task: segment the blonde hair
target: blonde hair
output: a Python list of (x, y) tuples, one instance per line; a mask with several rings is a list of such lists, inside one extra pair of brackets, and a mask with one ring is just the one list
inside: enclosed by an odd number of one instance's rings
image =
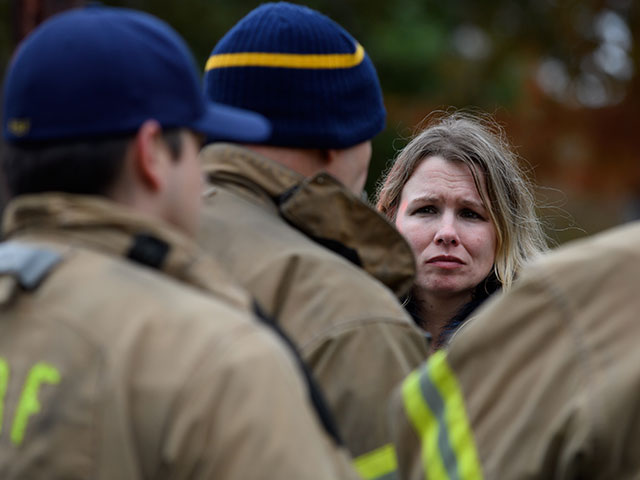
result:
[[(509, 288), (523, 265), (547, 249), (546, 237), (535, 209), (536, 205), (531, 185), (519, 164), (517, 156), (511, 149), (501, 128), (489, 118), (457, 112), (432, 117), (427, 125), (397, 156), (393, 164), (380, 181), (377, 193), (377, 209), (394, 222), (404, 186), (420, 163), (428, 157), (437, 156), (449, 161), (458, 161), (468, 166), (473, 176), (474, 182), (496, 230), (497, 244), (493, 271), (505, 290)], [(485, 175), (486, 189), (482, 188), (478, 171)]]

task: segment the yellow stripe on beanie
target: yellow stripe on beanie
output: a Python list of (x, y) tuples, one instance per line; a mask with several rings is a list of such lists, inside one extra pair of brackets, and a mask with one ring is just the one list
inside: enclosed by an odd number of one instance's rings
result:
[(364, 58), (364, 48), (357, 42), (355, 53), (347, 54), (300, 54), (278, 53), (246, 52), (217, 54), (209, 57), (205, 67), (205, 72), (217, 68), (238, 67), (261, 67), (307, 69), (336, 69), (351, 68), (360, 64)]

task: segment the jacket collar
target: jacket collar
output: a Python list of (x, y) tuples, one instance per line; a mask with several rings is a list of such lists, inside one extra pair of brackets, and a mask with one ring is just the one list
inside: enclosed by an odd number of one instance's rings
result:
[(125, 257), (157, 269), (178, 280), (200, 289), (217, 294), (238, 305), (247, 306), (249, 301), (244, 292), (237, 287), (229, 285), (228, 277), (215, 260), (200, 251), (196, 244), (169, 225), (138, 213), (106, 199), (95, 196), (85, 196), (57, 193), (19, 196), (6, 207), (3, 228), (5, 236), (19, 239), (39, 241), (43, 240), (67, 246), (81, 246), (113, 256)]
[(274, 205), (282, 217), (293, 226), (320, 244), (337, 252), (360, 266), (400, 296), (406, 295), (412, 286), (415, 273), (415, 264), (412, 252), (406, 241), (384, 217), (350, 192), (339, 181), (324, 172), (308, 178), (246, 148), (228, 144), (214, 144), (203, 150), (201, 156), (208, 179), (214, 184), (233, 185)]

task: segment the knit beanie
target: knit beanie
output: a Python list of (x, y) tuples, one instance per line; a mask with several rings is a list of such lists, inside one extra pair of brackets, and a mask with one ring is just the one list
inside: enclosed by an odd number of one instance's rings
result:
[(205, 68), (205, 95), (209, 100), (259, 112), (270, 120), (273, 126), (272, 136), (262, 144), (301, 148), (347, 148), (371, 139), (384, 128), (386, 115), (380, 86), (374, 66), (361, 45), (339, 25), (324, 15), (307, 7), (283, 2), (264, 4), (252, 11), (235, 25), (215, 46)]

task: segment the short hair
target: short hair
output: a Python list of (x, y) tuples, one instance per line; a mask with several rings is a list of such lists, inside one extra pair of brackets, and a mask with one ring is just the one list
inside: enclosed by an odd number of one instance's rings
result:
[[(121, 173), (127, 149), (135, 134), (125, 134), (106, 138), (90, 139), (62, 140), (4, 145), (2, 163), (2, 167), (8, 190), (9, 198), (25, 194), (32, 194), (52, 191), (88, 195), (106, 195)], [(176, 128), (163, 131), (162, 136), (175, 160), (181, 155), (182, 147), (181, 129)]]
[[(393, 164), (378, 184), (376, 208), (394, 222), (403, 188), (421, 162), (430, 156), (439, 156), (446, 160), (461, 162), (469, 167), (477, 189), (489, 213), (497, 234), (496, 257), (494, 264), (494, 273), (504, 288), (508, 289), (525, 263), (531, 260), (547, 249), (546, 236), (536, 212), (536, 204), (532, 186), (518, 162), (518, 158), (507, 141), (502, 128), (489, 118), (458, 112), (434, 115), (427, 125), (397, 156)], [(487, 192), (481, 186), (477, 171), (484, 173)]]

